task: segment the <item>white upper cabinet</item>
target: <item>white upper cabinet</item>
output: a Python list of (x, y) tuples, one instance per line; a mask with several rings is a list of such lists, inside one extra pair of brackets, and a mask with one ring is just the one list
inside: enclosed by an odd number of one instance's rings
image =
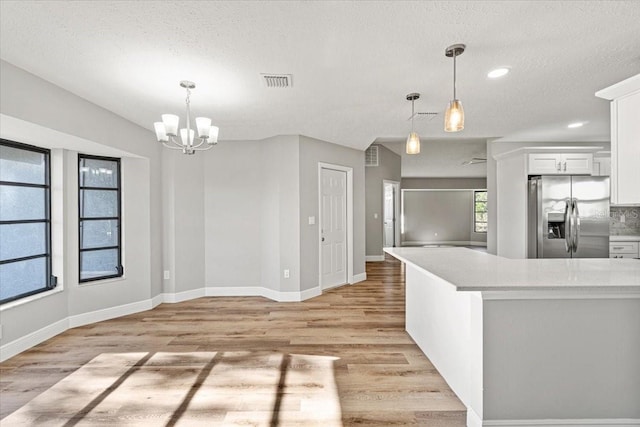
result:
[(640, 204), (640, 74), (637, 75), (596, 93), (596, 96), (611, 100), (611, 203), (625, 205)]
[(528, 157), (528, 175), (591, 175), (593, 171), (593, 153), (531, 153)]

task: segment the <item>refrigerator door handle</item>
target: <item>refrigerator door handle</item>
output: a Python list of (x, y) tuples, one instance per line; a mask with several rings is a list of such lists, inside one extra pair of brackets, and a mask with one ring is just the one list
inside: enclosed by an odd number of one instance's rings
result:
[(572, 228), (572, 233), (573, 235), (572, 240), (572, 247), (573, 252), (577, 252), (579, 242), (580, 226), (580, 218), (578, 208), (578, 202), (575, 197), (572, 201), (572, 213), (574, 220), (573, 219), (574, 224)]
[(573, 228), (572, 203), (570, 199), (567, 199), (565, 202), (566, 206), (565, 207), (564, 224), (565, 222), (565, 246), (566, 252), (570, 253), (572, 250), (573, 239), (572, 232)]

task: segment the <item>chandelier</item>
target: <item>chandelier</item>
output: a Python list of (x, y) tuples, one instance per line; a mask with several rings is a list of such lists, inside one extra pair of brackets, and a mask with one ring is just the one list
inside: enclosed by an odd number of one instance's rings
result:
[[(212, 119), (204, 117), (195, 117), (195, 127), (197, 130), (198, 135), (195, 139), (195, 131), (191, 126), (191, 120), (190, 101), (191, 89), (195, 89), (195, 83), (187, 80), (180, 81), (180, 86), (186, 89), (186, 127), (180, 129), (179, 128), (179, 116), (172, 114), (162, 114), (162, 122), (155, 122), (154, 126), (158, 142), (160, 142), (166, 147), (171, 149), (182, 150), (183, 154), (193, 155), (197, 151), (203, 151), (211, 149), (218, 141), (219, 128), (210, 124)], [(178, 128), (179, 130), (180, 140), (177, 140), (178, 132)]]

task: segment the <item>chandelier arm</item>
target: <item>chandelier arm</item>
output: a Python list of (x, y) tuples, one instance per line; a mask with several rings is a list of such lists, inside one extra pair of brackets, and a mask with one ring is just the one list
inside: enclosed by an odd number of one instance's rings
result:
[(177, 141), (176, 138), (177, 137), (169, 136), (169, 140), (166, 144), (170, 143), (174, 145), (164, 145), (173, 147), (174, 146), (180, 149), (184, 149), (184, 145)]
[(205, 151), (209, 150), (213, 148), (213, 145), (209, 144), (209, 145), (205, 147), (199, 148), (201, 144), (196, 147), (193, 147), (192, 150), (197, 151)]
[(175, 145), (170, 145), (170, 144), (166, 142), (162, 142), (163, 146), (165, 146), (167, 148), (175, 150), (182, 150), (183, 148), (184, 147), (173, 146)]
[(192, 148), (194, 148), (194, 149), (203, 145), (205, 141), (204, 139), (201, 139), (201, 142), (196, 145), (193, 145)]

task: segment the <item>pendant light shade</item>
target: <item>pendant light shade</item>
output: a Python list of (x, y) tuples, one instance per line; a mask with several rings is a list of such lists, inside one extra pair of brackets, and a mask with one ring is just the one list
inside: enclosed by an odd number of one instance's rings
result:
[(445, 54), (448, 57), (453, 57), (453, 99), (448, 104), (445, 114), (444, 130), (447, 132), (457, 132), (464, 129), (464, 111), (461, 102), (456, 97), (456, 57), (460, 55), (464, 52), (466, 46), (463, 44), (455, 44), (450, 46), (446, 49)]
[(420, 139), (418, 134), (414, 131), (414, 127), (413, 125), (415, 112), (414, 111), (414, 101), (420, 97), (420, 93), (411, 93), (406, 96), (406, 99), (412, 101), (411, 132), (408, 137), (406, 143), (406, 153), (411, 155), (420, 153)]
[(409, 154), (419, 154), (420, 152), (420, 140), (418, 134), (415, 132), (411, 132), (408, 137), (407, 139), (406, 146), (406, 153)]
[(445, 132), (456, 132), (460, 131), (464, 129), (464, 112), (462, 104), (459, 100), (455, 99), (449, 102), (445, 113)]

